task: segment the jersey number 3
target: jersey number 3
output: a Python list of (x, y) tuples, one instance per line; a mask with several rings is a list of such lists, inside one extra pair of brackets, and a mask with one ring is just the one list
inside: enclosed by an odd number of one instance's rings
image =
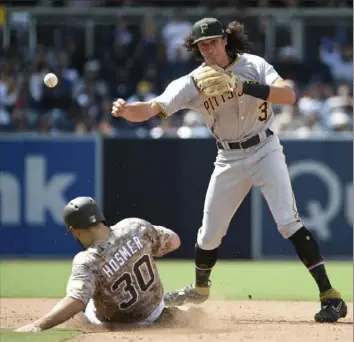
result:
[[(134, 263), (132, 273), (126, 272), (121, 276), (112, 284), (111, 289), (114, 292), (123, 289), (124, 293), (129, 297), (125, 301), (121, 302), (119, 306), (121, 310), (126, 310), (137, 302), (139, 296), (138, 291), (135, 284), (137, 283), (140, 291), (145, 292), (149, 289), (154, 282), (155, 278), (149, 255), (144, 255)], [(147, 272), (142, 273), (142, 268), (145, 268)]]
[(263, 122), (263, 121), (267, 120), (268, 116), (268, 104), (267, 102), (263, 102), (259, 107), (260, 110), (262, 115), (261, 115), (258, 117), (259, 121)]

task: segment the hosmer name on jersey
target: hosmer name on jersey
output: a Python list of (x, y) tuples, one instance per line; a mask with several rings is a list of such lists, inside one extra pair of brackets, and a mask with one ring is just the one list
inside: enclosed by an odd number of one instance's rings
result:
[(123, 246), (119, 248), (112, 258), (107, 263), (103, 265), (102, 270), (104, 274), (108, 279), (112, 277), (126, 262), (128, 260), (136, 253), (143, 248), (143, 246), (138, 236), (134, 236), (133, 238), (128, 240)]

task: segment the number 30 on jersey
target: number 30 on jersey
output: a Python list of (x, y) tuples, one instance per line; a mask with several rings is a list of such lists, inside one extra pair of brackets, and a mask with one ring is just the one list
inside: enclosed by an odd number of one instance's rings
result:
[[(139, 298), (139, 290), (142, 292), (146, 292), (152, 285), (154, 283), (155, 277), (149, 255), (145, 254), (139, 259), (134, 264), (132, 273), (126, 272), (122, 275), (112, 284), (111, 288), (112, 292), (123, 290), (127, 298), (119, 304), (120, 310), (125, 310), (129, 308), (137, 302)], [(144, 273), (142, 272), (141, 268), (145, 268), (147, 272), (147, 276), (144, 277)], [(137, 289), (136, 283), (139, 287)]]

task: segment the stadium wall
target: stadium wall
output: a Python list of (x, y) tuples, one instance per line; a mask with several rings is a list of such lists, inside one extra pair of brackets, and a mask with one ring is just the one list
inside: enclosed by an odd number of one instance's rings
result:
[[(94, 136), (83, 137), (71, 136), (42, 137), (41, 136), (1, 136), (0, 144), (0, 258), (70, 258), (81, 249), (65, 230), (61, 217), (63, 207), (70, 198), (83, 195), (95, 197), (103, 207), (108, 223), (113, 224), (124, 217), (140, 217), (175, 230), (181, 236), (182, 244), (180, 249), (170, 254), (168, 258), (192, 258), (197, 231), (201, 223), (204, 198), (216, 153), (215, 142), (211, 139), (117, 139)], [(346, 259), (353, 256), (353, 163), (352, 140), (343, 138), (282, 140), (299, 211), (305, 223), (316, 235), (326, 258)], [(223, 242), (220, 253), (220, 258), (235, 259), (294, 258), (295, 254), (290, 245), (280, 236), (264, 199), (257, 189), (248, 195), (233, 219), (227, 237)]]

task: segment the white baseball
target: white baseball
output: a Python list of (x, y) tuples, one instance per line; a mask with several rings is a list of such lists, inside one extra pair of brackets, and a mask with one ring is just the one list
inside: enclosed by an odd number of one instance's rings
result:
[(46, 74), (44, 78), (44, 82), (48, 87), (52, 88), (56, 86), (58, 82), (58, 79), (56, 75), (52, 73), (47, 73), (49, 74)]

